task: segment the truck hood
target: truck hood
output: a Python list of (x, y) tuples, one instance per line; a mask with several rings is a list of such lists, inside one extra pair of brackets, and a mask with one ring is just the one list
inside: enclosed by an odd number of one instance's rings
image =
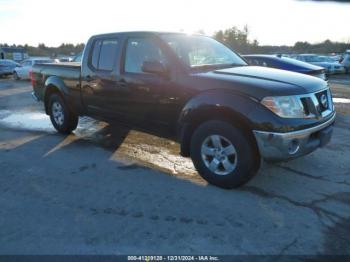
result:
[(283, 70), (254, 66), (244, 66), (240, 67), (236, 67), (216, 70), (200, 74), (203, 78), (221, 80), (222, 84), (221, 87), (229, 88), (256, 98), (260, 99), (266, 96), (274, 96), (297, 95), (316, 92), (327, 87), (327, 83), (321, 79), (307, 75)]

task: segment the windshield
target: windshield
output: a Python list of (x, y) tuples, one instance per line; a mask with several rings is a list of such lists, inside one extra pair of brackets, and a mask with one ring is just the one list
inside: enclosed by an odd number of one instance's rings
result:
[(231, 50), (222, 44), (215, 40), (211, 38), (203, 36), (193, 36), (178, 34), (163, 34), (161, 37), (163, 38), (176, 54), (181, 61), (186, 65), (192, 68), (200, 67), (205, 66), (232, 66), (243, 66), (247, 65), (246, 62)]

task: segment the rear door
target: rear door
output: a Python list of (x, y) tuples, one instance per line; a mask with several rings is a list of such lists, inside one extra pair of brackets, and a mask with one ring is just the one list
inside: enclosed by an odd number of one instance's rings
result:
[(88, 56), (87, 60), (83, 65), (84, 70), (83, 70), (81, 82), (81, 90), (83, 102), (89, 112), (89, 113), (104, 116), (109, 118), (118, 116), (119, 112), (114, 110), (115, 97), (118, 86), (118, 64), (120, 53), (120, 39), (117, 37), (107, 37), (103, 38), (96, 38), (91, 44), (90, 53), (85, 55)]

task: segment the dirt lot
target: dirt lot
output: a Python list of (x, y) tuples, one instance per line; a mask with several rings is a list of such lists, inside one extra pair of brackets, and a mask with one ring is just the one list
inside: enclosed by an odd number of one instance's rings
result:
[(171, 141), (118, 126), (112, 126), (83, 117), (76, 132), (68, 136), (56, 134), (42, 108), (42, 104), (34, 102), (30, 96), (30, 83), (23, 81), (0, 79), (0, 254), (170, 254), (208, 253), (221, 254), (350, 254), (350, 79), (338, 77), (330, 80), (338, 113), (333, 139), (328, 146), (305, 157), (288, 162), (272, 165), (265, 164), (257, 176), (246, 186), (238, 190), (223, 190), (206, 184), (195, 171), (190, 160), (178, 156), (179, 146)]

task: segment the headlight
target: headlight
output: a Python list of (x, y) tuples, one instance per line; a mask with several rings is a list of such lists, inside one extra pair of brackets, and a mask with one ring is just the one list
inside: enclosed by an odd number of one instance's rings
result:
[(294, 96), (280, 96), (278, 97), (265, 97), (261, 102), (263, 105), (276, 114), (281, 117), (286, 118), (305, 118), (306, 116), (304, 111), (303, 106), (299, 98)]

